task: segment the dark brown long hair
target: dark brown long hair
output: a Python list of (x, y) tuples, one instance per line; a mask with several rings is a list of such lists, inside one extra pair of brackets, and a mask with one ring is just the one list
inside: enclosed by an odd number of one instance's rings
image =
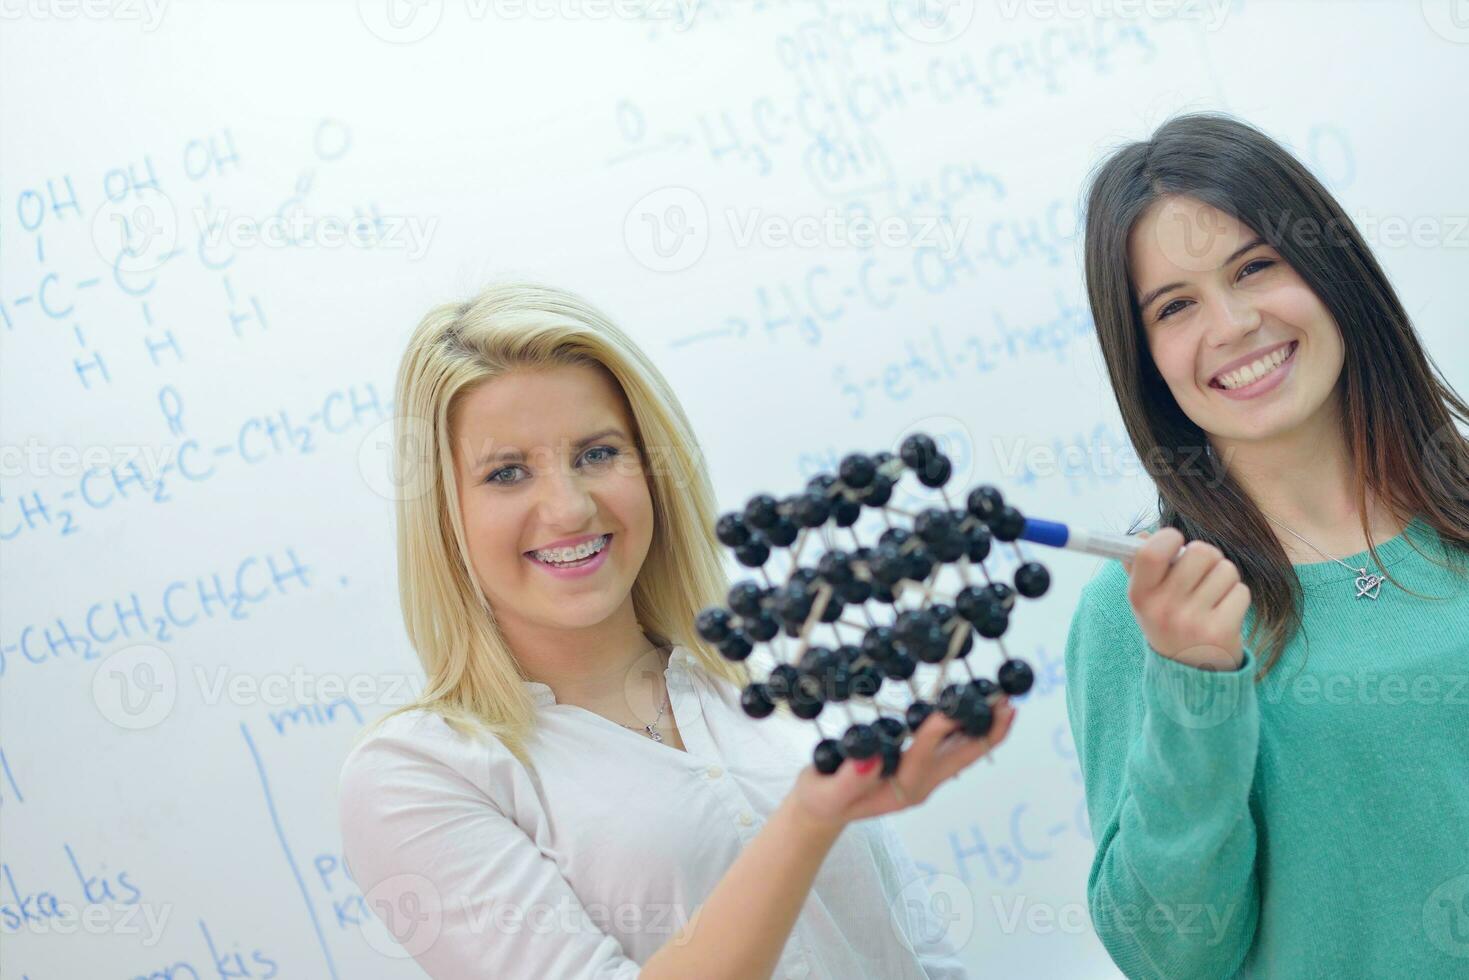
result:
[(1372, 559), (1378, 561), (1368, 521), (1368, 489), (1403, 523), (1418, 515), (1450, 544), (1469, 549), (1469, 442), (1456, 423), (1469, 421), (1469, 409), (1424, 350), (1397, 295), (1354, 224), (1323, 185), (1283, 147), (1256, 128), (1222, 113), (1192, 113), (1171, 118), (1147, 140), (1122, 146), (1101, 163), (1090, 178), (1085, 201), (1085, 271), (1090, 307), (1118, 405), (1133, 446), (1158, 487), (1158, 527), (1174, 526), (1188, 539), (1209, 541), (1237, 566), (1251, 593), (1256, 622), (1250, 640), (1265, 676), (1301, 625), (1302, 590), (1289, 559), (1262, 512), (1211, 449), (1207, 436), (1181, 409), (1152, 361), (1128, 265), (1128, 239), (1136, 221), (1158, 198), (1184, 194), (1231, 215), (1274, 247), (1315, 293), (1341, 329), (1346, 357), (1335, 392), (1354, 465), (1356, 500)]

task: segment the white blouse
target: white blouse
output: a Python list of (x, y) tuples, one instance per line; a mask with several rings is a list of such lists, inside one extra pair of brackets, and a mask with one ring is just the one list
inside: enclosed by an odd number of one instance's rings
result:
[[(641, 965), (682, 928), (792, 787), (819, 736), (813, 723), (778, 714), (755, 722), (741, 711), (737, 687), (708, 673), (687, 650), (675, 646), (665, 673), (670, 706), (685, 752), (576, 706), (558, 704), (548, 685), (524, 681), (537, 706), (537, 730), (525, 745), (536, 770), (527, 769), (496, 739), (465, 740), (430, 712), (406, 712), (388, 720), (344, 760), (339, 789), (340, 821), (348, 872), (394, 937), (437, 980), (523, 977), (586, 980), (637, 977)], [(893, 980), (967, 977), (929, 903), (922, 877), (884, 816), (850, 823), (841, 833), (814, 882), (774, 972), (775, 977)]]

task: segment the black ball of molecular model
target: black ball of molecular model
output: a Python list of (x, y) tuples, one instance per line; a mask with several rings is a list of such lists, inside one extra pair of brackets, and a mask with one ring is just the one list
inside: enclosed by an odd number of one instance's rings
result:
[[(953, 466), (928, 435), (914, 434), (903, 440), (898, 456), (886, 452), (846, 455), (835, 474), (819, 474), (799, 493), (781, 500), (763, 493), (750, 498), (742, 511), (722, 515), (714, 533), (756, 577), (736, 582), (724, 605), (703, 609), (695, 622), (698, 633), (730, 660), (743, 664), (748, 682), (741, 694), (742, 709), (753, 718), (768, 717), (782, 701), (796, 717), (815, 721), (822, 736), (814, 751), (813, 763), (824, 775), (835, 772), (844, 758), (881, 758), (884, 777), (896, 771), (906, 737), (936, 709), (956, 721), (966, 735), (983, 736), (992, 728), (994, 702), (1002, 695), (1026, 694), (1035, 679), (1030, 665), (1007, 654), (1003, 642), (1019, 596), (1034, 600), (1048, 591), (1051, 576), (1042, 564), (1027, 560), (1016, 544), (1026, 520), (992, 485), (976, 486), (957, 508), (946, 489)], [(1017, 563), (1012, 585), (992, 579), (986, 562), (998, 542), (1010, 545)], [(901, 479), (908, 474), (916, 478), (932, 505), (907, 510), (891, 502)], [(994, 677), (978, 676), (971, 662), (976, 636), (997, 645), (1000, 662)], [(884, 527), (873, 544), (863, 544), (856, 526), (866, 507)], [(757, 681), (749, 662), (758, 644), (767, 644), (774, 665)], [(777, 582), (767, 567), (776, 549), (788, 549), (784, 581)], [(885, 687), (904, 686), (905, 709), (879, 697)], [(829, 738), (820, 718), (840, 714), (844, 729)], [(952, 573), (954, 589), (940, 588), (946, 570)], [(820, 540), (820, 555), (806, 555), (813, 540)], [(836, 546), (849, 537), (851, 549)]]

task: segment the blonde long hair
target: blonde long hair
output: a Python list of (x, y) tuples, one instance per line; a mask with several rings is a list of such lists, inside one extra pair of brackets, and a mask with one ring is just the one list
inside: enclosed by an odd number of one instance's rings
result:
[(470, 565), (454, 473), (451, 426), (457, 405), (473, 388), (515, 369), (568, 365), (600, 365), (615, 378), (628, 402), (652, 498), (654, 529), (649, 551), (632, 589), (635, 619), (655, 644), (684, 646), (711, 674), (742, 684), (742, 672), (695, 633), (693, 623), (701, 608), (723, 602), (729, 586), (715, 532), (716, 502), (697, 439), (672, 388), (639, 347), (601, 312), (573, 293), (540, 284), (515, 282), (492, 285), (467, 302), (442, 304), (430, 310), (417, 325), (402, 359), (396, 381), (394, 454), (400, 485), (413, 491), (398, 494), (396, 539), (401, 607), (407, 634), (426, 674), (426, 687), (416, 699), (385, 714), (377, 723), (402, 712), (428, 709), (463, 735), (492, 734), (529, 767), (525, 741), (534, 730), (535, 705), (522, 684), (525, 679)]

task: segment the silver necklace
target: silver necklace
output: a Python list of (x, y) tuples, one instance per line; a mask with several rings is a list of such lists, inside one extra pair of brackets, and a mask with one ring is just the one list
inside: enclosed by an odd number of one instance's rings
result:
[(640, 727), (626, 725), (618, 723), (622, 727), (643, 733), (656, 742), (662, 743), (664, 738), (657, 726), (663, 715), (664, 711), (669, 705), (667, 687), (665, 691), (663, 701), (658, 710), (654, 722)]
[(1349, 564), (1326, 553), (1283, 523), (1267, 514), (1263, 515), (1283, 528), (1323, 556), (1357, 573), (1355, 584), (1357, 598), (1365, 597), (1376, 600), (1385, 579), (1376, 573), (1368, 573), (1366, 567), (1355, 568)]

